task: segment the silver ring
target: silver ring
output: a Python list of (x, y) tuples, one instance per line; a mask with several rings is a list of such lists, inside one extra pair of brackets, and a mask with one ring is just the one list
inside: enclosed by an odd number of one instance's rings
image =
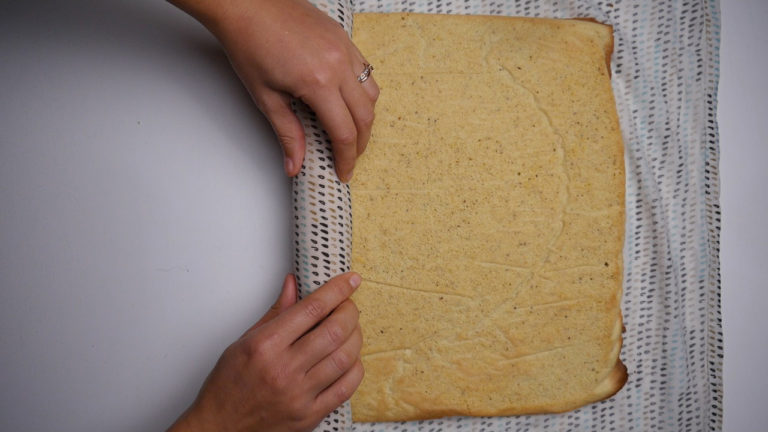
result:
[(374, 68), (373, 66), (367, 63), (364, 63), (364, 70), (358, 75), (357, 79), (359, 83), (363, 83), (368, 80)]

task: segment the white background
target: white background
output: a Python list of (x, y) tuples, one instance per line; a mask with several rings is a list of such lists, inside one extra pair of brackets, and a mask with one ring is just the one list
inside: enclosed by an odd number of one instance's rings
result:
[(768, 0), (725, 0), (721, 2), (722, 18), (721, 75), (719, 94), (719, 115), (721, 162), (721, 208), (722, 212), (721, 255), (722, 297), (725, 353), (724, 382), (725, 432), (765, 431), (768, 426), (768, 299), (768, 229), (766, 225), (768, 214), (768, 85), (766, 78), (768, 66)]
[(292, 266), (290, 182), (282, 175), (282, 155), (269, 127), (248, 96), (215, 41), (198, 23), (162, 0), (126, 1), (74, 0), (63, 2), (7, 2), (0, 6), (0, 347), (0, 431), (162, 431), (191, 401), (222, 350), (260, 317)]
[[(189, 403), (222, 349), (260, 316), (276, 295), (283, 276), (291, 267), (290, 185), (281, 172), (281, 154), (268, 126), (253, 105), (212, 38), (198, 24), (162, 0), (114, 2), (75, 0), (67, 2), (0, 2), (0, 431), (160, 430), (169, 425)], [(725, 431), (763, 431), (768, 423), (768, 376), (764, 364), (768, 359), (768, 293), (763, 276), (768, 265), (768, 232), (762, 219), (768, 214), (768, 176), (764, 167), (768, 150), (768, 94), (764, 76), (768, 66), (768, 2), (723, 0), (720, 99), (723, 305), (725, 334)]]

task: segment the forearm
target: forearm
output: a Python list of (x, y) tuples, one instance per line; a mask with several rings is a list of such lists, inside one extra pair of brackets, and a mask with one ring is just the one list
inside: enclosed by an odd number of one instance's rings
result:
[[(204, 25), (207, 29), (217, 37), (220, 37), (225, 22), (226, 22), (236, 15), (238, 0), (166, 0), (188, 14)], [(258, 2), (258, 0), (251, 0), (252, 4)]]

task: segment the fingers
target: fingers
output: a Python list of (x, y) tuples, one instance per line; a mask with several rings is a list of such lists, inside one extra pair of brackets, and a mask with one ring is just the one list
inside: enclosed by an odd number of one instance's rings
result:
[[(359, 312), (351, 300), (346, 300), (340, 305), (318, 326), (295, 342), (293, 346), (297, 357), (302, 359), (300, 369), (308, 370), (345, 344), (358, 325)], [(351, 362), (345, 366), (350, 367)]]
[(285, 278), (283, 283), (281, 292), (277, 300), (270, 308), (261, 319), (244, 333), (246, 335), (253, 330), (272, 320), (284, 310), (296, 303), (297, 297), (297, 285), (294, 275), (288, 274)]
[(356, 273), (351, 272), (334, 277), (311, 294), (302, 300), (288, 308), (271, 321), (265, 324), (262, 328), (266, 330), (268, 325), (270, 331), (276, 334), (284, 346), (291, 345), (303, 335), (324, 319), (335, 309), (348, 298), (360, 284), (362, 278)]
[(332, 142), (334, 161), (337, 175), (342, 182), (348, 182), (351, 178), (357, 153), (358, 131), (355, 122), (348, 106), (340, 93), (329, 92), (306, 97), (305, 102), (314, 110)]
[(380, 93), (380, 89), (378, 85), (373, 76), (371, 76), (368, 80), (361, 84), (362, 88), (366, 93), (373, 104), (377, 101)]
[[(347, 182), (351, 179), (356, 159), (365, 149), (371, 134), (371, 130), (374, 119), (374, 107), (379, 95), (379, 88), (372, 75), (366, 81), (361, 83), (356, 78), (366, 65), (364, 60), (352, 61), (350, 76), (341, 81), (339, 89), (305, 95), (304, 100), (317, 114), (320, 121), (331, 139), (337, 175), (342, 182)], [(363, 59), (355, 47), (356, 58)]]
[(306, 374), (309, 383), (317, 394), (328, 387), (350, 369), (360, 357), (360, 352), (363, 342), (362, 333), (359, 325), (356, 325), (352, 333), (343, 344), (312, 367)]
[(331, 412), (351, 397), (363, 379), (364, 373), (362, 362), (358, 359), (351, 368), (344, 373), (340, 378), (327, 388), (320, 393), (315, 400), (315, 404), (318, 410), (322, 412)]
[(265, 91), (260, 98), (259, 106), (269, 121), (279, 141), (284, 153), (284, 169), (287, 175), (291, 177), (297, 175), (300, 171), (304, 156), (305, 150), (305, 139), (303, 127), (291, 108), (290, 99), (288, 95), (272, 91)]
[(357, 132), (357, 138), (355, 152), (355, 158), (362, 154), (369, 140), (374, 119), (374, 106), (375, 100), (372, 100), (370, 95), (366, 92), (365, 88), (373, 88), (369, 84), (377, 85), (374, 83), (369, 83), (372, 79), (368, 79), (365, 83), (351, 82), (342, 88), (342, 94), (352, 116)]

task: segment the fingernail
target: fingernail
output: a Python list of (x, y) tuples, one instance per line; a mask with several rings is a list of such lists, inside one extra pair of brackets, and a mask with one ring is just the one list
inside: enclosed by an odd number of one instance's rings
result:
[(353, 171), (350, 171), (349, 173), (345, 175), (343, 180), (341, 180), (345, 183), (349, 183), (351, 180), (353, 176)]
[(286, 156), (285, 158), (284, 156), (284, 168), (287, 175), (292, 175), (294, 168), (294, 164), (292, 160)]
[(359, 274), (355, 273), (350, 277), (349, 281), (350, 285), (354, 288), (358, 288), (361, 283), (361, 277)]

